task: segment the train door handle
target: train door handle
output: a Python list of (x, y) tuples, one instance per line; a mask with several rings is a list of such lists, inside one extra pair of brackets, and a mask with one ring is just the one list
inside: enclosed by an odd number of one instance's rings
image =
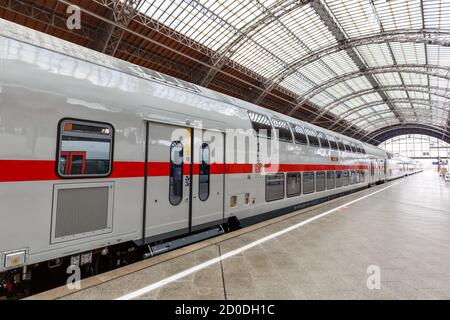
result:
[(189, 197), (187, 195), (185, 198), (186, 203), (187, 202), (189, 201)]

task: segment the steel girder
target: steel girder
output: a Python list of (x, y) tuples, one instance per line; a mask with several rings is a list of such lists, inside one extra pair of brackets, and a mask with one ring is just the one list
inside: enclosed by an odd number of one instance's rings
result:
[[(402, 126), (403, 124), (396, 123), (390, 122), (392, 123), (388, 123), (386, 122), (390, 120), (388, 119), (395, 120), (399, 120), (391, 116), (391, 118), (381, 119), (374, 121), (369, 125), (365, 126), (363, 130), (358, 131), (358, 133), (360, 133), (364, 131), (369, 127), (373, 125), (377, 125), (378, 124), (383, 123), (386, 125), (377, 126), (372, 130), (363, 135), (360, 139), (361, 140), (370, 135), (370, 133), (379, 130), (384, 127), (388, 127), (393, 125), (397, 125)], [(423, 125), (432, 126), (441, 130), (441, 132), (445, 132), (445, 128), (435, 125), (430, 122), (430, 123), (425, 122), (423, 123), (415, 123), (413, 124), (419, 125)], [(406, 122), (410, 124), (412, 123), (408, 122)]]
[[(314, 10), (323, 23), (329, 30), (337, 41), (339, 43), (348, 39), (344, 32), (332, 16), (325, 2), (318, 1), (314, 1), (311, 6)], [(367, 64), (355, 49), (351, 47), (346, 49), (347, 54), (360, 71), (364, 71), (367, 67)], [(378, 93), (386, 103), (393, 113), (398, 117), (401, 122), (403, 121), (402, 116), (396, 110), (394, 105), (389, 102), (389, 98), (383, 91), (377, 90)], [(380, 85), (377, 79), (371, 74), (365, 74), (364, 76), (371, 85), (375, 89), (379, 87)], [(394, 64), (396, 64), (395, 58), (392, 53)]]
[[(211, 56), (212, 65), (218, 68), (222, 68), (227, 62), (237, 51), (242, 44), (250, 40), (252, 36), (268, 25), (275, 21), (279, 21), (280, 18), (301, 7), (311, 2), (313, 0), (298, 0), (294, 1), (290, 0), (286, 0), (282, 3), (276, 2), (270, 7), (265, 9), (263, 15), (254, 21), (245, 26), (241, 29), (234, 28), (237, 35), (232, 41), (223, 45)], [(214, 79), (217, 74), (217, 69), (211, 69), (201, 83), (204, 86), (208, 86), (210, 82)], [(265, 50), (267, 49), (263, 48), (261, 49)]]
[[(396, 119), (396, 117), (384, 117), (386, 118), (381, 118), (377, 119), (372, 122), (368, 123), (367, 126), (361, 127), (358, 133), (363, 131), (368, 127), (379, 121), (381, 122), (384, 121), (386, 122), (390, 120)], [(424, 121), (433, 120), (433, 118), (438, 119), (446, 120), (446, 117), (444, 117), (437, 115), (433, 115), (425, 116), (430, 119), (426, 119), (424, 115), (423, 116), (422, 120), (421, 118), (422, 123)], [(364, 121), (371, 118), (369, 117), (364, 117), (355, 122), (355, 125), (357, 125), (363, 121)], [(376, 114), (378, 115), (391, 114), (391, 111), (385, 111), (383, 112)], [(345, 129), (342, 133), (343, 134), (345, 133)], [(374, 117), (373, 115), (370, 117)]]
[(67, 22), (67, 18), (58, 16), (54, 14), (54, 10), (50, 11), (46, 10), (26, 1), (18, 0), (0, 0), (0, 8), (7, 10), (16, 14), (21, 15), (36, 21), (42, 22), (64, 32), (69, 32), (74, 33), (79, 36), (89, 41), (95, 40), (97, 35), (96, 31), (90, 28), (81, 28), (80, 30), (76, 29), (72, 30), (68, 30), (66, 22)]
[[(397, 118), (391, 117), (387, 117), (389, 118), (379, 119), (368, 124), (362, 127), (353, 135), (350, 137), (354, 137), (357, 134), (359, 134), (366, 130), (369, 127), (375, 124), (381, 123), (385, 123), (387, 125), (392, 125), (392, 123), (386, 123), (390, 120), (393, 120)], [(418, 123), (415, 124), (418, 124), (433, 125), (432, 123), (432, 121), (428, 122)], [(435, 126), (440, 128), (441, 130), (446, 131), (444, 127), (439, 127), (441, 126), (434, 125)], [(369, 132), (367, 133), (361, 137), (361, 139), (368, 135), (371, 132)], [(438, 116), (437, 118), (442, 119), (446, 119), (446, 118)], [(383, 127), (384, 126), (380, 126), (380, 128), (377, 128), (371, 131), (377, 130)]]
[[(414, 103), (420, 105), (425, 105), (437, 110), (448, 112), (450, 104), (446, 104), (439, 101), (424, 99), (392, 99), (392, 103)], [(355, 108), (359, 110), (352, 109), (352, 112), (346, 115), (347, 116), (339, 120), (346, 120), (350, 115), (355, 113), (366, 108), (383, 104), (386, 102), (382, 101), (375, 101), (365, 106), (362, 106), (358, 108)], [(375, 116), (372, 114), (367, 115), (367, 116), (360, 118), (352, 124), (357, 125), (361, 122), (369, 118)], [(416, 115), (416, 117), (425, 116), (422, 114)], [(389, 112), (384, 112), (376, 114), (385, 114)], [(348, 130), (346, 129), (341, 133), (344, 133)], [(414, 112), (413, 109), (409, 111)]]
[[(450, 99), (450, 92), (445, 88), (433, 86), (430, 87), (426, 85), (392, 85), (390, 86), (383, 86), (378, 89), (382, 90), (386, 92), (393, 91), (402, 91), (417, 92), (434, 95), (440, 97), (447, 99)], [(346, 101), (360, 97), (369, 94), (375, 93), (378, 91), (372, 88), (357, 91), (342, 97), (337, 100), (330, 103), (323, 108), (324, 110), (314, 119), (312, 123), (314, 123), (324, 114), (330, 111), (341, 104), (345, 103)], [(360, 107), (356, 107), (349, 110), (336, 117), (341, 117), (354, 109), (359, 108)], [(328, 128), (331, 129), (337, 122), (341, 119), (339, 118)]]
[(145, 0), (115, 0), (113, 1), (109, 1), (109, 7), (112, 11), (113, 17), (113, 21), (120, 26), (115, 25), (111, 24), (107, 26), (107, 31), (103, 39), (99, 43), (99, 47), (100, 51), (109, 55), (114, 56), (122, 40), (124, 33), (124, 27), (129, 27), (128, 26), (135, 16), (140, 6)]
[(376, 74), (397, 72), (422, 74), (450, 80), (450, 67), (446, 67), (437, 65), (401, 64), (396, 65), (388, 65), (376, 67), (371, 67), (361, 71), (350, 72), (327, 80), (306, 92), (298, 103), (287, 115), (292, 115), (304, 103), (310, 99), (328, 88), (345, 81), (368, 74)]
[(422, 134), (432, 136), (442, 140), (450, 144), (450, 134), (439, 127), (421, 124), (411, 124), (407, 124), (399, 125), (392, 125), (387, 127), (383, 127), (375, 130), (364, 136), (364, 140), (367, 141), (373, 140), (378, 141), (381, 143), (389, 139), (399, 135), (408, 134)]
[(420, 43), (450, 47), (450, 31), (435, 29), (420, 29), (418, 30), (403, 30), (387, 31), (374, 35), (370, 35), (365, 37), (351, 38), (340, 42), (336, 45), (332, 45), (324, 48), (321, 48), (290, 63), (288, 67), (265, 81), (264, 86), (265, 90), (263, 91), (258, 99), (262, 100), (275, 86), (281, 83), (284, 79), (293, 74), (303, 67), (324, 57), (338, 52), (343, 50), (347, 51), (349, 49), (365, 45), (395, 42), (406, 43)]
[[(395, 103), (414, 103), (420, 105), (427, 105), (435, 109), (443, 111), (447, 111), (450, 109), (443, 107), (445, 108), (439, 106), (447, 106), (444, 104), (442, 104), (437, 101), (425, 99), (411, 99), (405, 98), (407, 99), (393, 99), (392, 102)], [(356, 108), (353, 108), (345, 112), (345, 116), (343, 118), (340, 114), (340, 118), (333, 123), (334, 124), (327, 129), (332, 130), (335, 125), (339, 122), (345, 120), (351, 115), (359, 111), (379, 105), (386, 103), (380, 99), (379, 101), (375, 101), (368, 104), (360, 106)], [(414, 112), (418, 118), (417, 112), (415, 112), (412, 109), (411, 112)], [(398, 109), (403, 113), (404, 113), (404, 110)]]

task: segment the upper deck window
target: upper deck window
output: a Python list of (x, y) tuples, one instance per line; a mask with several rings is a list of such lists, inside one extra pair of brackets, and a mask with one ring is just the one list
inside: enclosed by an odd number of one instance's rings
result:
[(328, 148), (329, 150), (330, 146), (329, 142), (328, 140), (324, 133), (317, 131), (317, 134), (320, 141), (320, 143), (323, 149), (324, 148)]
[(308, 137), (309, 142), (310, 146), (319, 147), (320, 147), (319, 139), (318, 139), (316, 131), (310, 128), (305, 127), (305, 132)]
[(290, 123), (294, 135), (295, 143), (299, 144), (308, 145), (308, 140), (303, 128), (299, 125)]
[(248, 113), (251, 121), (253, 130), (255, 131), (257, 136), (261, 137), (270, 138), (272, 137), (272, 125), (268, 117), (264, 115), (257, 113), (249, 111)]
[(272, 123), (274, 127), (274, 128), (278, 130), (278, 138), (280, 141), (291, 142), (293, 141), (292, 135), (288, 125), (285, 121), (280, 120), (272, 118)]
[(328, 136), (328, 140), (330, 144), (331, 149), (334, 150), (338, 150), (338, 146), (337, 142), (336, 142), (334, 137), (330, 136)]

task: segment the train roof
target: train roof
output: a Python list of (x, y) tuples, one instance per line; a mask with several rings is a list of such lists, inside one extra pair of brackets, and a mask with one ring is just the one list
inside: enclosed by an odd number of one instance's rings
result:
[(176, 90), (181, 90), (186, 91), (236, 107), (250, 111), (261, 113), (276, 118), (320, 131), (341, 141), (362, 144), (368, 153), (373, 155), (386, 156), (386, 152), (378, 147), (360, 141), (341, 134), (291, 117), (256, 105), (249, 102), (214, 91), (156, 71), (139, 66), (81, 46), (22, 26), (0, 18), (0, 36), (26, 43), (58, 53), (121, 72), (136, 77), (168, 86)]

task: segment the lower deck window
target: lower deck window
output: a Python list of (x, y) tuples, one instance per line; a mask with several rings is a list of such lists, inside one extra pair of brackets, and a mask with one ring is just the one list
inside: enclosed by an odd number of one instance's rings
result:
[(362, 170), (360, 172), (360, 183), (366, 182), (365, 181), (365, 172), (366, 171)]
[(342, 185), (345, 186), (349, 185), (349, 171), (343, 171), (342, 178)]
[(335, 175), (337, 176), (335, 176), (336, 188), (343, 186), (342, 185), (342, 171), (336, 171)]
[(326, 188), (326, 179), (325, 172), (317, 172), (316, 175), (316, 190), (317, 192), (324, 191)]
[(284, 177), (284, 173), (278, 173), (274, 174), (266, 175), (265, 180), (265, 194), (266, 202), (282, 199), (284, 198), (284, 183), (285, 185)]
[(312, 172), (306, 172), (304, 173), (303, 174), (303, 193), (306, 194), (313, 193), (315, 189), (314, 176), (315, 174)]
[(286, 189), (287, 197), (291, 197), (300, 195), (301, 191), (301, 173), (287, 173)]
[(333, 171), (328, 171), (327, 174), (327, 189), (331, 189), (335, 188), (335, 172)]

